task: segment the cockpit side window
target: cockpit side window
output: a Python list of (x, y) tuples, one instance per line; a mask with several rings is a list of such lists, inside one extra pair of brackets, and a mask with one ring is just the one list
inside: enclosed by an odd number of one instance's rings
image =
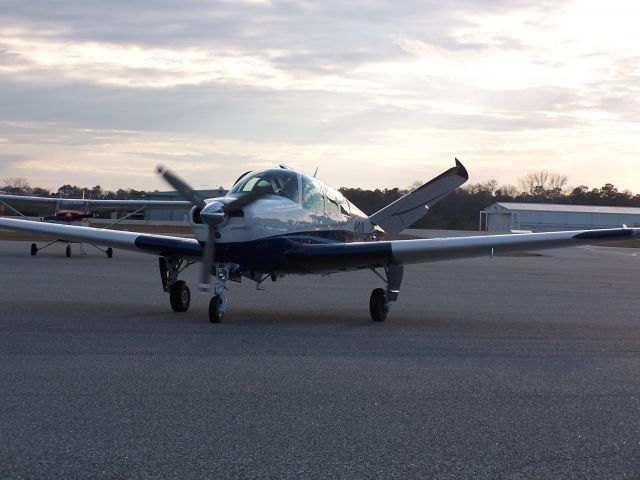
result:
[(341, 215), (349, 217), (350, 215), (350, 206), (348, 201), (341, 195), (340, 195), (338, 199), (340, 208), (340, 211)]
[(317, 212), (324, 213), (325, 209), (324, 193), (320, 183), (310, 177), (302, 176), (302, 207)]
[(336, 220), (340, 220), (340, 210), (339, 203), (337, 197), (337, 192), (330, 190), (332, 189), (325, 188), (326, 194), (326, 214), (331, 218)]
[(254, 172), (244, 177), (230, 190), (229, 194), (242, 193), (246, 193), (261, 189), (266, 189), (269, 193), (287, 198), (297, 203), (299, 200), (298, 179), (298, 175), (294, 172), (282, 169), (273, 169)]

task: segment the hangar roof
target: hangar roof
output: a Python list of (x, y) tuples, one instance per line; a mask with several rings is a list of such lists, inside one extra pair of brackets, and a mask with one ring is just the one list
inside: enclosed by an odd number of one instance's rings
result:
[(640, 207), (618, 207), (604, 206), (582, 205), (552, 204), (532, 203), (498, 202), (487, 208), (499, 206), (509, 210), (530, 211), (553, 212), (595, 213), (618, 214), (631, 214), (640, 215)]

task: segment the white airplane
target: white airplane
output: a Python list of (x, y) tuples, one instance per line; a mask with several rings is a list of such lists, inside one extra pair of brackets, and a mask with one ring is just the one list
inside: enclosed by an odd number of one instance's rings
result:
[(187, 184), (166, 168), (158, 167), (158, 173), (192, 205), (190, 220), (196, 239), (44, 223), (0, 217), (1, 228), (54, 235), (67, 239), (138, 251), (158, 256), (163, 289), (168, 292), (172, 309), (177, 312), (187, 312), (191, 298), (190, 288), (178, 276), (187, 267), (197, 262), (202, 263), (200, 290), (209, 291), (213, 275), (213, 295), (209, 304), (209, 319), (213, 324), (222, 321), (227, 305), (225, 287), (228, 281), (240, 282), (243, 277), (255, 281), (259, 290), (264, 281), (289, 274), (323, 274), (368, 268), (385, 282), (385, 287), (372, 290), (369, 305), (373, 321), (385, 321), (391, 303), (397, 301), (403, 276), (403, 266), (409, 264), (497, 254), (512, 251), (535, 250), (589, 244), (599, 244), (640, 235), (640, 228), (625, 228), (450, 238), (381, 241), (377, 238), (384, 232), (399, 233), (425, 215), (430, 207), (469, 179), (465, 167), (456, 159), (457, 165), (370, 216), (365, 215), (334, 189), (315, 179), (284, 166), (249, 172), (240, 177), (225, 197), (203, 199)]
[[(137, 209), (107, 226), (108, 228), (132, 215), (140, 212), (147, 207), (179, 208), (190, 207), (191, 203), (187, 201), (160, 201), (138, 200), (121, 200), (83, 199), (45, 197), (5, 194), (0, 192), (0, 202), (21, 216), (25, 216), (11, 204), (29, 204), (55, 205), (55, 212), (53, 216), (42, 217), (40, 221), (70, 225), (87, 227), (91, 225), (89, 219), (94, 216), (89, 209), (112, 209), (121, 207)], [(65, 253), (67, 258), (71, 256), (71, 243), (77, 243), (70, 239), (59, 238), (39, 247), (36, 243), (32, 243), (30, 249), (31, 256), (35, 256), (39, 251), (58, 243), (66, 244)], [(109, 247), (104, 249), (94, 243), (90, 243), (93, 247), (105, 253), (109, 259), (113, 257), (113, 249)], [(83, 242), (77, 242), (80, 246), (81, 253), (85, 253)]]

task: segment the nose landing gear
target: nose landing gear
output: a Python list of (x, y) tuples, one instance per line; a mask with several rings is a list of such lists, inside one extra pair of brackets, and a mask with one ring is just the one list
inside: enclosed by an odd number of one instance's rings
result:
[(226, 304), (226, 298), (223, 293), (219, 295), (215, 295), (210, 299), (208, 312), (209, 316), (209, 321), (212, 323), (221, 323), (224, 316)]

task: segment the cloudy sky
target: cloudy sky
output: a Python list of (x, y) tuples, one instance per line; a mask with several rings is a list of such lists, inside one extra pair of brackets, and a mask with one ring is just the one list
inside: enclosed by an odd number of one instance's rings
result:
[(461, 158), (475, 183), (493, 178), (502, 183), (514, 183), (526, 172), (543, 169), (567, 174), (571, 185), (601, 186), (605, 181), (640, 193), (640, 27), (640, 3), (629, 0), (454, 0), (392, 1), (378, 0), (274, 1), (136, 0), (3, 0), (0, 4), (0, 178), (25, 177), (34, 185), (56, 188), (64, 183), (111, 188), (167, 189), (152, 169), (159, 162), (171, 167), (199, 188), (229, 186), (243, 171), (284, 163), (311, 174), (319, 166), (319, 177), (336, 186), (393, 187), (431, 178)]

